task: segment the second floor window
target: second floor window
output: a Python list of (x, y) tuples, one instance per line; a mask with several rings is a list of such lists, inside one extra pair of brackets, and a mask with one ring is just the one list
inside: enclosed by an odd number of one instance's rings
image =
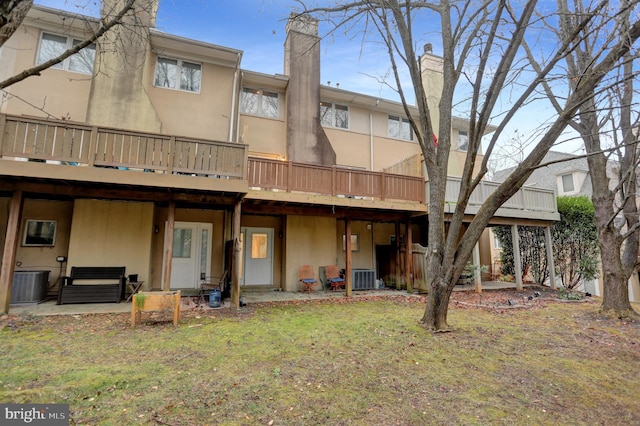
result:
[(395, 116), (388, 116), (388, 133), (389, 137), (406, 140), (413, 141), (413, 131), (411, 127), (408, 119), (402, 118)]
[(320, 102), (320, 110), (321, 124), (326, 127), (334, 127), (348, 129), (349, 127), (349, 111), (347, 106), (340, 105), (329, 102)]
[(469, 143), (468, 134), (466, 131), (458, 131), (458, 150), (463, 151), (467, 151)]
[[(83, 42), (83, 40), (75, 39), (64, 36), (47, 33), (42, 32), (41, 39), (37, 59), (37, 64), (41, 64), (59, 56), (69, 49)], [(59, 63), (52, 66), (52, 68), (88, 74), (92, 74), (94, 64), (96, 47), (94, 43), (90, 45)]]
[(201, 65), (181, 60), (162, 57), (157, 57), (154, 79), (154, 86), (199, 93), (201, 84)]
[(242, 113), (252, 114), (272, 118), (279, 118), (279, 97), (278, 93), (272, 92), (265, 90), (258, 89), (242, 88), (240, 107)]

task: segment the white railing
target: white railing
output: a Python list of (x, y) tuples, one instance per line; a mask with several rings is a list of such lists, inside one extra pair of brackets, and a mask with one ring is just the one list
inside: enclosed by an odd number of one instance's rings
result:
[[(501, 209), (511, 209), (553, 213), (557, 212), (556, 197), (554, 190), (541, 188), (524, 186), (513, 195), (507, 202), (502, 205)], [(468, 205), (470, 207), (480, 207), (484, 202), (499, 186), (500, 182), (482, 181), (476, 188), (471, 195)], [(461, 186), (461, 179), (456, 177), (448, 177), (446, 187), (445, 202), (455, 204), (457, 201)], [(427, 204), (429, 201), (429, 186), (427, 181), (426, 188), (426, 192)]]

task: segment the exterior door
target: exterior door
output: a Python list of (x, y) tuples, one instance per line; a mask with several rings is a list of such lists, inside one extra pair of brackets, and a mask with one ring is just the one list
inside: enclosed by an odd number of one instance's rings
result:
[(246, 227), (241, 229), (243, 245), (243, 267), (241, 285), (262, 285), (269, 286), (273, 285), (273, 244), (274, 228), (252, 228)]
[(211, 268), (212, 224), (208, 223), (175, 222), (174, 231), (173, 253), (171, 269), (171, 278), (170, 289), (194, 289), (199, 288), (201, 280), (201, 276), (209, 276)]

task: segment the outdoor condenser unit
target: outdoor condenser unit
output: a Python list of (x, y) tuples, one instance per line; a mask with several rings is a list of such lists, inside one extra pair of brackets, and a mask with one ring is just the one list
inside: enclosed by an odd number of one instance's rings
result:
[(375, 271), (367, 269), (352, 269), (352, 288), (354, 291), (359, 290), (372, 290), (376, 288)]
[(10, 304), (19, 304), (36, 303), (46, 300), (48, 284), (50, 271), (14, 271)]

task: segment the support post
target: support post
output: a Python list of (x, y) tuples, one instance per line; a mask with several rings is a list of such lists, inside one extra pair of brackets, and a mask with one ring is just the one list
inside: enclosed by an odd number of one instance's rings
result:
[(523, 284), (522, 269), (520, 253), (519, 241), (518, 226), (514, 224), (511, 228), (512, 236), (513, 253), (514, 261), (514, 269), (516, 284), (516, 290), (523, 290)]
[(405, 279), (407, 287), (407, 293), (413, 293), (412, 260), (412, 236), (411, 223), (410, 219), (406, 222), (405, 243)]
[(402, 286), (401, 262), (400, 239), (401, 232), (400, 228), (400, 224), (397, 220), (395, 223), (395, 234), (396, 238), (395, 245), (395, 252), (396, 256), (395, 269), (394, 274), (395, 272), (396, 289), (400, 289)]
[(478, 242), (475, 244), (472, 255), (473, 259), (474, 275), (475, 290), (477, 294), (482, 292), (481, 271), (480, 251)]
[(545, 240), (547, 261), (549, 277), (550, 289), (556, 289), (555, 268), (554, 262), (552, 242), (551, 233), (551, 227), (547, 226), (544, 230), (545, 234)]
[(351, 222), (350, 218), (346, 218), (345, 222), (345, 281), (346, 297), (351, 297), (352, 289), (352, 256), (351, 233)]
[(175, 220), (175, 202), (172, 198), (169, 202), (167, 222), (165, 238), (164, 264), (164, 268), (162, 288), (163, 291), (170, 291), (173, 251)]
[(10, 202), (8, 220), (0, 273), (0, 306), (4, 314), (9, 313), (15, 260), (19, 238), (19, 231), (23, 206), (23, 193), (21, 189), (18, 189), (13, 192), (12, 198)]
[(231, 306), (238, 308), (240, 307), (240, 285), (241, 265), (240, 258), (242, 254), (241, 233), (241, 205), (242, 201), (240, 198), (234, 206), (233, 219), (233, 227), (232, 231), (233, 235), (233, 265), (231, 289)]

